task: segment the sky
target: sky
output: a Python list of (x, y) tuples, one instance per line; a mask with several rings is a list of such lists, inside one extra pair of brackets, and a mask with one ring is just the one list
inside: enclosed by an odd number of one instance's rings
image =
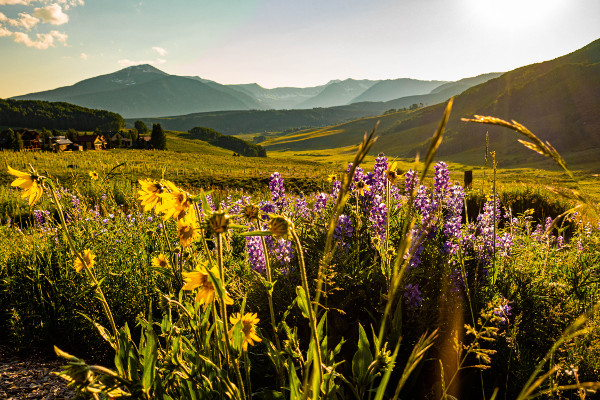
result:
[(521, 66), (552, 59), (576, 50), (600, 37), (600, 0), (240, 0), (0, 0), (0, 99), (70, 85), (87, 78), (110, 73), (131, 65), (150, 64), (170, 74), (201, 77), (226, 84), (255, 82), (266, 88), (285, 86), (303, 87), (320, 85), (334, 79), (385, 79), (408, 78), (428, 80), (455, 80), (490, 72), (504, 72)]

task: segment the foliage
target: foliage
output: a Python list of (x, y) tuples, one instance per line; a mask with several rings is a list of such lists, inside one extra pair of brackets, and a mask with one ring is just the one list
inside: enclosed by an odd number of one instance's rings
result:
[(236, 137), (222, 134), (214, 130), (209, 128), (196, 127), (188, 131), (194, 139), (199, 139), (223, 148), (234, 151), (246, 157), (266, 157), (266, 151), (259, 145), (252, 144)]
[[(353, 163), (323, 190), (307, 196), (289, 194), (280, 173), (272, 173), (266, 195), (239, 192), (226, 197), (201, 191), (192, 194), (162, 178), (139, 180), (138, 199), (113, 193), (105, 178), (89, 182), (89, 189), (105, 197), (98, 204), (31, 171), (31, 178), (44, 184), (51, 199), (32, 212), (35, 220), (30, 227), (0, 226), (15, 245), (0, 247), (0, 283), (7, 296), (0, 299), (2, 332), (10, 338), (58, 340), (46, 330), (52, 315), (60, 329), (86, 333), (80, 338), (102, 337), (114, 351), (114, 368), (93, 365), (61, 350), (56, 352), (67, 361), (63, 376), (85, 396), (100, 392), (111, 397), (156, 398), (437, 398), (486, 398), (499, 395), (507, 398), (558, 397), (570, 390), (598, 390), (597, 369), (600, 344), (591, 330), (598, 326), (600, 227), (573, 210), (538, 224), (530, 211), (513, 213), (492, 190), (474, 219), (464, 217), (464, 188), (451, 182), (447, 164), (440, 162), (433, 167), (433, 180), (426, 177), (449, 113), (449, 106), (432, 142), (422, 171), (410, 170), (400, 178), (395, 164), (380, 153), (371, 172), (360, 167), (374, 140), (366, 136)], [(564, 237), (563, 219), (571, 220), (574, 227), (571, 239)], [(49, 250), (58, 261), (39, 262)]]
[(166, 150), (167, 144), (167, 139), (165, 133), (162, 128), (160, 124), (153, 124), (150, 143), (153, 149), (162, 150)]
[(0, 99), (0, 125), (33, 128), (40, 128), (44, 127), (52, 129), (58, 129), (65, 130), (69, 128), (84, 131), (91, 131), (98, 127), (104, 130), (117, 131), (125, 126), (123, 118), (118, 114), (102, 110), (94, 110), (62, 102), (51, 102), (32, 100), (20, 100)]

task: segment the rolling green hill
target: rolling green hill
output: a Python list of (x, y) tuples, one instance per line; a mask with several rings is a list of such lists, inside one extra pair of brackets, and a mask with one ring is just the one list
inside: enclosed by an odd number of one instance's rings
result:
[[(557, 59), (519, 68), (471, 88), (456, 97), (444, 140), (438, 154), (442, 159), (470, 164), (482, 163), (485, 145), (485, 132), (490, 132), (490, 148), (496, 151), (500, 166), (510, 166), (537, 160), (536, 155), (519, 144), (515, 133), (502, 128), (462, 122), (460, 118), (471, 117), (476, 114), (493, 116), (508, 120), (514, 119), (522, 123), (541, 138), (548, 141), (572, 163), (588, 163), (598, 160), (596, 151), (600, 148), (600, 73), (600, 39), (579, 50)], [(428, 141), (438, 124), (444, 109), (444, 103), (409, 112), (392, 113), (381, 117), (366, 118), (351, 122), (321, 129), (304, 131), (272, 139), (262, 144), (269, 150), (316, 149), (335, 148), (343, 144), (358, 143), (365, 131), (371, 129), (379, 118), (381, 123), (378, 133), (380, 138), (373, 148), (374, 153), (382, 151), (390, 155), (412, 157), (418, 152), (424, 154)]]

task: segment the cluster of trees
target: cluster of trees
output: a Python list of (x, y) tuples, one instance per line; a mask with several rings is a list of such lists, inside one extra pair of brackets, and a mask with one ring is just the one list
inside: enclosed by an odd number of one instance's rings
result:
[(234, 152), (247, 157), (266, 157), (266, 151), (262, 146), (250, 143), (241, 139), (234, 137), (235, 136), (224, 135), (210, 128), (202, 127), (194, 127), (189, 132), (192, 138), (202, 140), (208, 142), (208, 143)]
[(8, 130), (0, 133), (1, 137), (0, 138), (0, 148), (17, 151), (23, 150), (24, 144), (22, 139), (20, 135), (12, 130), (13, 129), (8, 129)]
[(98, 128), (104, 131), (118, 131), (126, 126), (123, 117), (119, 114), (103, 110), (90, 109), (63, 102), (52, 102), (32, 100), (20, 100), (0, 99), (0, 125), (11, 126), (19, 126), (37, 129), (44, 127), (48, 128), (65, 130), (71, 128), (82, 131), (91, 131)]

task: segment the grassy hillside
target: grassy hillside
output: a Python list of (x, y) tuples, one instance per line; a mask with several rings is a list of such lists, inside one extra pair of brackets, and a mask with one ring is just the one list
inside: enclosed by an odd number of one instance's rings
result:
[[(480, 164), (483, 160), (486, 130), (490, 135), (490, 149), (496, 151), (501, 166), (513, 166), (536, 163), (539, 157), (519, 144), (515, 133), (502, 128), (462, 122), (461, 118), (470, 117), (476, 114), (493, 116), (509, 120), (514, 119), (525, 125), (542, 139), (547, 140), (572, 163), (579, 165), (593, 166), (596, 149), (600, 147), (600, 95), (600, 41), (596, 41), (582, 49), (571, 54), (546, 62), (520, 68), (467, 90), (456, 97), (444, 140), (438, 152), (440, 159), (461, 162), (467, 164)], [(378, 133), (380, 138), (373, 148), (374, 153), (381, 151), (398, 156), (409, 157), (419, 153), (424, 154), (428, 141), (435, 130), (443, 113), (444, 105), (439, 104), (411, 112), (401, 112), (373, 118), (365, 118), (352, 122), (315, 130), (304, 131), (272, 140), (264, 144), (268, 150), (299, 149), (331, 149), (349, 142), (357, 142), (364, 132), (371, 129), (377, 120), (382, 120)]]

